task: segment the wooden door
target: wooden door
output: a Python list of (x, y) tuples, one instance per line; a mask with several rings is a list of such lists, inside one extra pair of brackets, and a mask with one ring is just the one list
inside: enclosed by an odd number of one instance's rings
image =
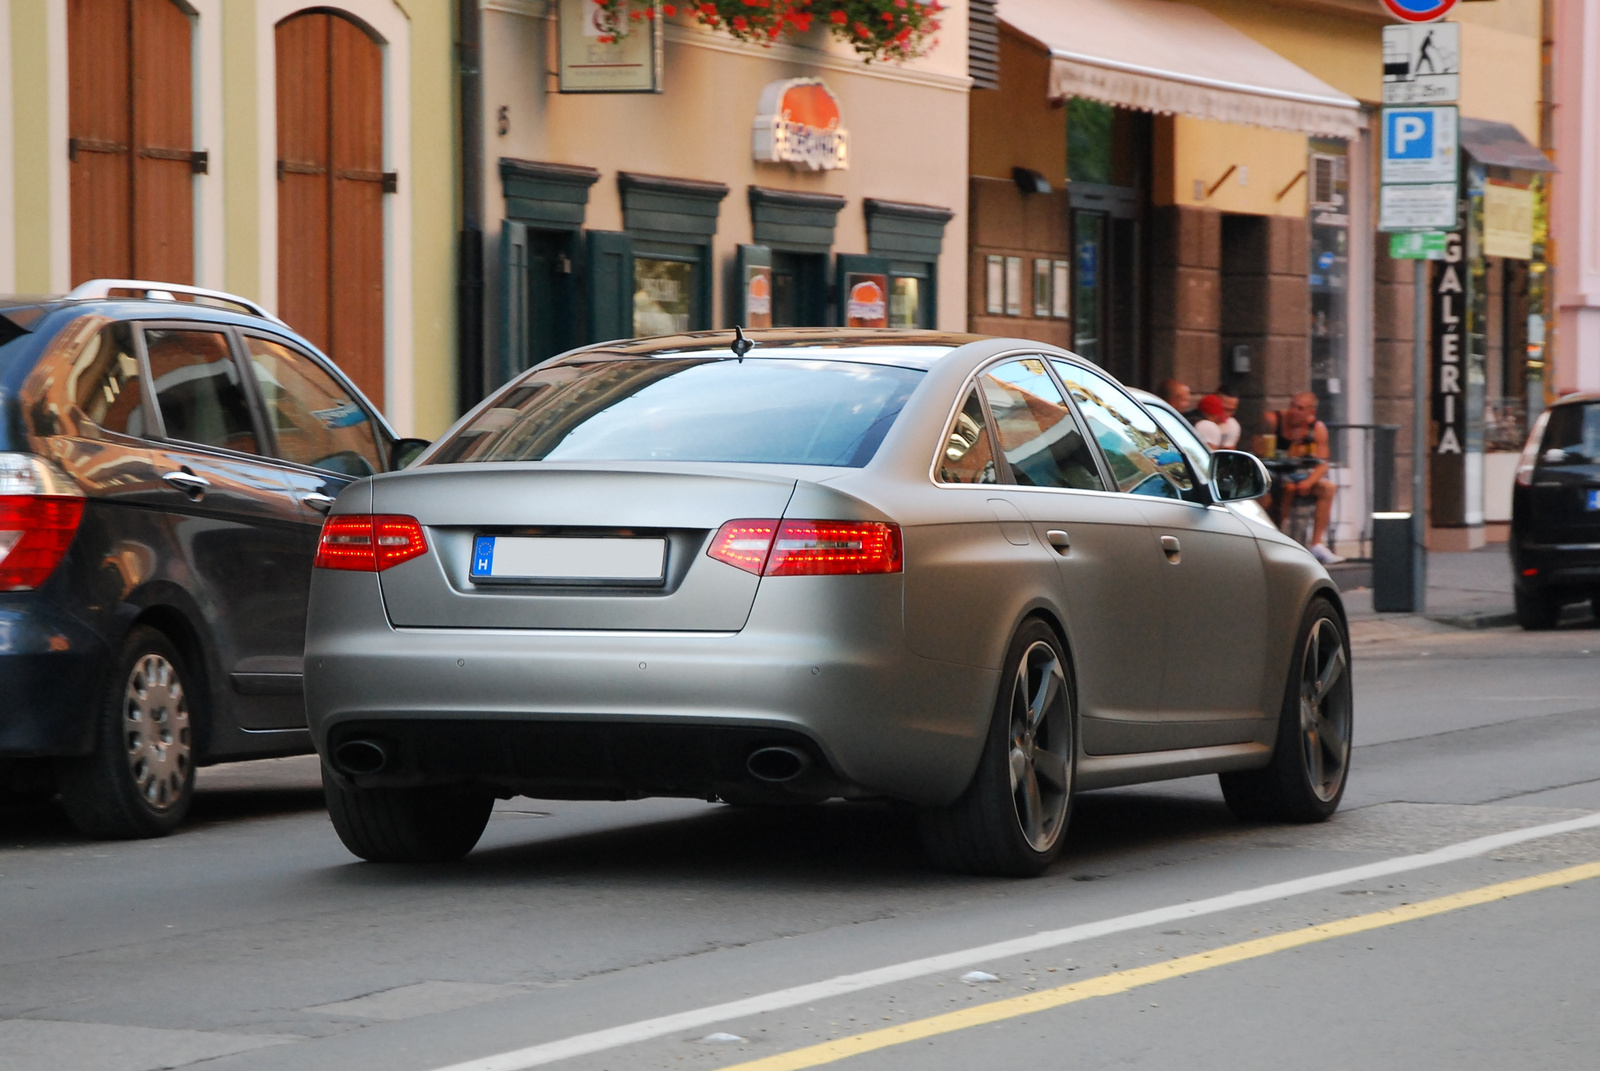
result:
[(279, 312), (289, 324), (333, 357), (375, 404), (382, 406), (384, 397), (383, 236), (382, 51), (355, 23), (336, 15), (313, 11), (288, 18), (276, 27), (276, 52), (279, 231)]
[(180, 283), (193, 282), (193, 190), (191, 26), (188, 15), (171, 0), (68, 0), (71, 274), (73, 285), (96, 277), (130, 277)]

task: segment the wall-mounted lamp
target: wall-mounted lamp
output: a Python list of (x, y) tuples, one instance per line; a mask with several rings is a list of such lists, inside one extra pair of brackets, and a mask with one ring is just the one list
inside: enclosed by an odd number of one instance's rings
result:
[(1032, 169), (1020, 167), (1013, 167), (1012, 172), (1013, 180), (1023, 194), (1037, 193), (1042, 194), (1048, 194), (1052, 192), (1052, 188), (1047, 178), (1040, 172)]
[(509, 106), (502, 105), (497, 108), (497, 132), (498, 136), (503, 137), (507, 136), (510, 128), (509, 111)]

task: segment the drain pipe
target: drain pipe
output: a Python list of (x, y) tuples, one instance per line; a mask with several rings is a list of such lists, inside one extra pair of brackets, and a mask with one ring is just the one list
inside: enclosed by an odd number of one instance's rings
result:
[(458, 239), (457, 316), (458, 412), (464, 413), (485, 396), (484, 329), (483, 214), (482, 160), (484, 144), (482, 115), (481, 14), (479, 0), (458, 0), (457, 51), (460, 143), (461, 227)]

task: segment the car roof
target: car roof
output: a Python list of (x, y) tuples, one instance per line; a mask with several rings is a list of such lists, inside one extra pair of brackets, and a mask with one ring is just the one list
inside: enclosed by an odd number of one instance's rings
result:
[(1567, 405), (1582, 404), (1600, 402), (1600, 392), (1577, 392), (1558, 397), (1550, 403), (1550, 408)]
[[(753, 346), (746, 356), (753, 358), (827, 359), (900, 366), (925, 370), (955, 349), (986, 336), (906, 329), (823, 328), (754, 329), (743, 333)], [(731, 356), (735, 333), (726, 329), (613, 341), (588, 346), (562, 354), (544, 365), (593, 362), (600, 360), (668, 358), (691, 356)]]

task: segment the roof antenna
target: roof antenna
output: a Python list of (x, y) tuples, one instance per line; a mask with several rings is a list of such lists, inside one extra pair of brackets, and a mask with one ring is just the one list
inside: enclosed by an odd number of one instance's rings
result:
[(732, 351), (736, 356), (741, 364), (745, 355), (754, 347), (754, 343), (743, 335), (741, 326), (735, 325), (735, 338), (730, 347)]

